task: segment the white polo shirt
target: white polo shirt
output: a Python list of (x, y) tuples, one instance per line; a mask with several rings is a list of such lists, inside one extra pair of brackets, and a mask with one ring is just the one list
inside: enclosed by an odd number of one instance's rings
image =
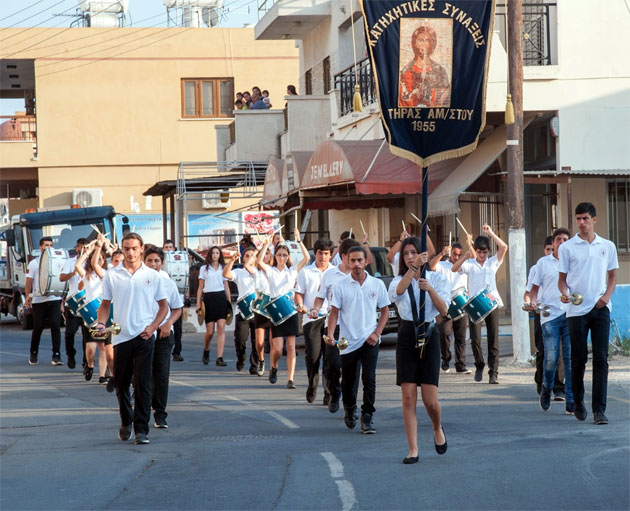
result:
[(331, 265), (337, 266), (341, 264), (342, 262), (341, 256), (340, 256), (339, 252), (337, 252), (332, 259), (331, 263), (333, 264)]
[(44, 303), (50, 301), (54, 301), (61, 300), (61, 297), (52, 295), (48, 296), (42, 296), (40, 291), (39, 282), (39, 272), (40, 256), (29, 263), (27, 269), (26, 277), (33, 279), (32, 288), (32, 303), (35, 304), (40, 303)]
[(156, 271), (148, 267), (144, 263), (132, 274), (125, 267), (123, 262), (117, 266), (106, 272), (103, 281), (103, 288), (102, 299), (111, 301), (114, 309), (114, 321), (120, 324), (121, 330), (119, 335), (112, 336), (112, 344), (116, 345), (136, 337), (151, 323), (155, 320), (156, 314), (155, 302), (167, 298), (162, 281), (163, 280)]
[[(396, 276), (390, 283), (388, 294), (389, 299), (396, 305), (400, 318), (407, 321), (413, 321), (413, 313), (408, 291), (406, 289), (403, 294), (399, 295), (396, 293), (396, 289), (403, 276)], [(450, 301), (451, 289), (450, 284), (444, 275), (431, 271), (426, 271), (426, 278), (437, 293), (439, 297), (443, 300), (448, 308)], [(433, 321), (439, 314), (429, 294), (425, 292), (425, 321)], [(412, 286), (417, 307), (420, 308), (420, 291), (419, 284), (417, 279), (412, 279)]]
[[(619, 268), (616, 247), (612, 242), (596, 234), (592, 243), (588, 243), (577, 234), (559, 247), (559, 262), (558, 271), (567, 274), (567, 284), (571, 294), (575, 292), (582, 294), (583, 302), (579, 305), (568, 304), (567, 317), (572, 317), (584, 315), (592, 310), (598, 300), (604, 295), (607, 285), (607, 272)], [(612, 310), (610, 301), (606, 306)]]
[[(467, 275), (460, 269), (458, 272), (452, 272), (451, 270), (453, 263), (448, 260), (438, 262), (435, 272), (445, 277), (447, 281), (448, 281), (452, 291), (462, 287), (467, 289), (468, 279)], [(447, 303), (448, 305), (450, 302), (450, 295)]]
[(333, 289), (335, 284), (349, 275), (340, 270), (339, 266), (333, 266), (326, 271), (322, 277), (319, 289), (315, 297), (324, 299), (324, 303), (322, 306), (322, 311), (324, 308), (325, 304), (330, 311), (331, 302), (333, 294)]
[(367, 274), (366, 278), (362, 284), (353, 279), (350, 273), (345, 278), (337, 282), (334, 286), (331, 305), (339, 309), (339, 317), (340, 337), (345, 337), (349, 343), (348, 348), (340, 352), (343, 356), (360, 348), (369, 336), (376, 329), (378, 321), (377, 310), (390, 304), (384, 283), (380, 280)]
[(238, 293), (237, 301), (250, 294), (256, 292), (257, 271), (256, 269), (254, 274), (250, 274), (245, 268), (232, 269), (232, 277), (231, 281), (237, 285)]
[(84, 284), (84, 289), (86, 293), (86, 299), (88, 303), (94, 299), (102, 296), (103, 286), (103, 280), (95, 272), (91, 272), (89, 277), (86, 275), (82, 280)]
[(199, 279), (203, 279), (203, 293), (225, 291), (224, 283), (227, 279), (222, 276), (223, 266), (219, 264), (217, 271), (210, 265), (205, 265), (200, 268), (199, 275)]
[(281, 272), (276, 266), (269, 266), (266, 272), (267, 279), (269, 283), (270, 293), (270, 297), (273, 299), (283, 295), (294, 289), (297, 278), (297, 270), (295, 265), (290, 268), (285, 266), (285, 267)]
[(498, 259), (497, 254), (486, 260), (482, 266), (477, 262), (476, 258), (466, 260), (460, 270), (468, 276), (468, 292), (471, 299), (480, 291), (486, 287), (489, 291), (498, 302), (499, 307), (503, 307), (503, 303), (497, 289), (496, 280), (496, 274), (502, 263)]
[(541, 324), (551, 321), (565, 314), (567, 310), (567, 304), (562, 303), (560, 299), (560, 293), (558, 287), (558, 276), (559, 260), (554, 257), (552, 253), (540, 258), (535, 266), (530, 271), (530, 276), (533, 270), (534, 277), (528, 278), (528, 285), (530, 292), (532, 284), (538, 286), (537, 301), (544, 306), (548, 306), (550, 310), (550, 314), (547, 318), (541, 314), (540, 317)]
[[(159, 274), (163, 281), (162, 283), (165, 291), (168, 305), (170, 310), (169, 313), (160, 325), (161, 326), (168, 321), (173, 310), (176, 309), (182, 308), (184, 305), (176, 284), (170, 277), (168, 273), (160, 269)], [(157, 302), (155, 302), (154, 316), (157, 315), (158, 308)], [(171, 331), (173, 331), (173, 327), (171, 327)]]
[(536, 271), (537, 264), (534, 264), (530, 269), (528, 275), (525, 287), (525, 291), (529, 293), (530, 292), (531, 292), (533, 281), (536, 275), (537, 269)]
[[(68, 286), (67, 292), (67, 296), (71, 296), (75, 294), (78, 290), (78, 286), (80, 278), (78, 274), (74, 274), (67, 282)], [(77, 256), (66, 259), (64, 266), (61, 273), (66, 274), (70, 274), (74, 272), (77, 260)], [(83, 266), (85, 269), (85, 264)]]
[[(324, 275), (329, 269), (334, 268), (333, 264), (329, 264), (323, 271), (317, 268), (316, 264), (312, 263), (304, 268), (299, 273), (297, 279), (296, 287), (295, 291), (303, 295), (303, 299), (304, 305), (308, 310), (312, 309)], [(311, 318), (307, 314), (303, 314), (303, 325), (304, 325), (315, 320)], [(325, 300), (321, 309), (326, 310), (328, 306), (327, 300)]]

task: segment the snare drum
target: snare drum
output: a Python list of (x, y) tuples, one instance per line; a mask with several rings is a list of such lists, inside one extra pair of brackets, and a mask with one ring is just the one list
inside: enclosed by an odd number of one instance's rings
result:
[(189, 259), (187, 251), (168, 251), (164, 253), (165, 257), (164, 263), (165, 265), (164, 269), (175, 283), (179, 292), (185, 294), (188, 288), (189, 278)]
[(57, 296), (61, 296), (64, 292), (67, 286), (67, 282), (61, 282), (58, 276), (62, 273), (68, 254), (65, 249), (57, 249), (49, 247), (42, 251), (39, 264), (39, 291), (41, 296), (47, 296), (52, 295)]
[(282, 323), (294, 315), (298, 312), (295, 304), (293, 300), (293, 295), (289, 292), (272, 300), (265, 306), (265, 310), (273, 325), (276, 326)]
[(261, 291), (257, 291), (256, 299), (252, 302), (251, 307), (253, 311), (266, 317), (269, 318), (269, 314), (265, 311), (265, 307), (271, 302), (271, 297), (267, 294)]
[(489, 292), (487, 288), (480, 291), (464, 305), (464, 309), (472, 321), (476, 324), (480, 322), (488, 316), (493, 311), (499, 306), (498, 302)]
[(236, 304), (244, 320), (251, 320), (254, 316), (254, 312), (252, 309), (252, 304), (256, 297), (256, 293), (253, 292), (237, 300)]
[(466, 288), (461, 287), (454, 290), (451, 295), (451, 299), (450, 306), (448, 310), (448, 315), (452, 320), (456, 320), (460, 318), (465, 314), (464, 307), (469, 299)]
[(68, 297), (65, 304), (68, 309), (73, 315), (77, 317), (81, 317), (78, 311), (85, 304), (86, 298), (86, 293), (85, 289), (77, 291), (74, 295)]
[[(96, 326), (98, 317), (98, 310), (102, 302), (102, 297), (94, 297), (90, 302), (84, 301), (83, 305), (78, 310), (79, 315), (83, 320), (86, 327), (93, 328)], [(110, 304), (110, 310), (108, 319), (106, 323), (106, 327), (110, 327), (114, 324), (113, 317), (113, 304)]]

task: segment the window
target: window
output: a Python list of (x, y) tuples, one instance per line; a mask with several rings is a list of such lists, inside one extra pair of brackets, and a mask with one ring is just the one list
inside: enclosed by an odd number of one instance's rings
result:
[(306, 71), (305, 76), (305, 94), (308, 95), (312, 95), (312, 70), (310, 69)]
[(323, 94), (328, 94), (331, 89), (331, 83), (330, 85), (331, 80), (330, 67), (330, 57), (326, 57), (323, 61)]
[(181, 84), (181, 116), (184, 118), (205, 118), (232, 117), (233, 105), (233, 78), (200, 78), (198, 79), (182, 79)]
[(616, 245), (618, 252), (630, 252), (630, 179), (616, 179), (607, 181), (608, 222), (609, 228), (609, 239)]

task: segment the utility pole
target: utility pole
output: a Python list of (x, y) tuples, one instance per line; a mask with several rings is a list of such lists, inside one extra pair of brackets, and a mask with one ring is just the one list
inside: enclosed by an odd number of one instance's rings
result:
[(523, 26), (522, 13), (522, 0), (511, 0), (507, 1), (508, 29), (507, 37), (508, 45), (508, 60), (510, 93), (513, 101), (515, 122), (507, 125), (507, 174), (509, 225), (508, 236), (509, 252), (512, 335), (514, 363), (526, 363), (530, 356), (529, 326), (528, 313), (522, 310), (520, 297), (523, 293), (523, 287), (526, 280), (526, 238), (524, 226), (523, 140), (523, 74), (522, 41)]

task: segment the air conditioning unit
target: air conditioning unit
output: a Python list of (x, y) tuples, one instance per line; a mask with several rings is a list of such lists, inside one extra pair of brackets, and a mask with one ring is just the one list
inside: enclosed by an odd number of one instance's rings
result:
[(202, 208), (207, 209), (222, 209), (226, 208), (230, 206), (230, 197), (229, 190), (216, 190), (218, 191), (206, 192), (202, 193)]
[(83, 207), (103, 206), (102, 193), (102, 189), (73, 189), (72, 200), (72, 204), (78, 204)]

